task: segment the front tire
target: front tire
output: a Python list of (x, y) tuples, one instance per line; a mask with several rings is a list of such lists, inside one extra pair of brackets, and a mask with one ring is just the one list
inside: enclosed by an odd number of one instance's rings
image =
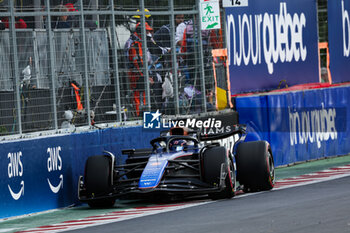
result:
[[(89, 196), (93, 198), (96, 197), (107, 196), (110, 192), (112, 188), (111, 175), (112, 177), (111, 170), (111, 160), (108, 156), (100, 155), (95, 156), (88, 157), (85, 167), (85, 184), (86, 190)], [(99, 208), (112, 207), (115, 202), (115, 198), (103, 198), (101, 199), (93, 199), (88, 202), (89, 206), (93, 208)]]
[(204, 151), (203, 156), (203, 177), (205, 182), (213, 186), (218, 186), (220, 183), (221, 169), (221, 165), (225, 163), (226, 174), (225, 183), (225, 187), (222, 191), (214, 193), (209, 193), (209, 197), (213, 199), (217, 199), (232, 198), (235, 194), (235, 187), (236, 183), (235, 170), (234, 165), (228, 154), (225, 147), (214, 147), (208, 149)]

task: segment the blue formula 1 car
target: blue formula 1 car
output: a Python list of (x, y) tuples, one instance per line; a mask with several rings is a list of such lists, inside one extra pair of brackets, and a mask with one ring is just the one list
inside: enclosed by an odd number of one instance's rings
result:
[[(274, 163), (271, 149), (269, 143), (265, 141), (244, 142), (246, 134), (245, 125), (237, 125), (229, 132), (211, 135), (189, 130), (185, 128), (174, 128), (151, 141), (152, 149), (128, 149), (121, 152), (128, 156), (124, 164), (116, 164), (115, 154), (106, 151), (104, 155), (92, 156), (88, 158), (85, 167), (85, 174), (79, 178), (78, 191), (79, 200), (87, 203), (92, 207), (106, 207), (114, 205), (116, 198), (131, 198), (160, 194), (168, 197), (175, 196), (183, 197), (192, 195), (207, 194), (213, 199), (230, 198), (234, 196), (237, 189), (241, 189), (246, 192), (269, 190), (274, 187), (275, 178)], [(239, 181), (239, 187), (236, 182)]]

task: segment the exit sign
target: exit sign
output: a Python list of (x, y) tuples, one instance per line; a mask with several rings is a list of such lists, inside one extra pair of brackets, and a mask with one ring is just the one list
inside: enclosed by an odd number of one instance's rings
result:
[(219, 1), (217, 0), (201, 0), (200, 5), (201, 30), (216, 29), (221, 29), (220, 12)]

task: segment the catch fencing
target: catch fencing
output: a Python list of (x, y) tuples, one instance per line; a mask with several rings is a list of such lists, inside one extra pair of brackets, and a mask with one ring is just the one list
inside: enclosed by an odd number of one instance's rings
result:
[[(209, 112), (231, 107), (230, 100), (225, 30), (226, 26), (225, 10), (219, 0), (221, 29), (200, 30), (200, 1), (190, 0), (125, 0), (120, 1), (106, 0), (77, 0), (72, 2), (57, 0), (47, 1), (25, 0), (18, 2), (4, 0), (0, 2), (1, 20), (7, 23), (8, 28), (0, 31), (0, 135), (4, 141), (9, 137), (21, 137), (25, 134), (45, 131), (53, 134), (81, 129), (86, 130), (93, 128), (122, 124), (126, 121), (141, 120), (143, 112), (160, 110), (165, 115), (185, 115)], [(321, 42), (327, 42), (327, 5), (325, 0), (318, 0), (319, 36)], [(138, 57), (138, 69), (133, 59), (125, 49), (128, 39), (136, 33), (140, 43), (134, 44)], [(321, 47), (321, 67), (327, 67), (328, 44), (324, 43), (325, 47)], [(187, 32), (177, 37), (178, 24), (185, 20)], [(153, 30), (147, 29), (146, 22)], [(66, 22), (60, 22), (67, 17)]]
[[(142, 119), (143, 112), (159, 110), (166, 115), (194, 114), (218, 110), (217, 89), (224, 92), (224, 105), (220, 105), (220, 109), (229, 107), (227, 89), (227, 73), (225, 56), (219, 55), (213, 59), (212, 50), (225, 48), (224, 27), (200, 32), (198, 1), (164, 1), (119, 1), (118, 5), (113, 1), (77, 1), (72, 5), (58, 1), (45, 1), (43, 6), (37, 4), (37, 0), (23, 8), (12, 1), (5, 1), (0, 4), (2, 22), (7, 22), (7, 28), (0, 31), (0, 114), (0, 136), (21, 135), (31, 132), (46, 131), (58, 133), (62, 130), (75, 131), (78, 126), (101, 127), (101, 123), (111, 123), (138, 120)], [(186, 32), (176, 37), (177, 26), (181, 21), (185, 22)], [(134, 43), (126, 50), (131, 37)], [(27, 28), (21, 27), (23, 21)]]

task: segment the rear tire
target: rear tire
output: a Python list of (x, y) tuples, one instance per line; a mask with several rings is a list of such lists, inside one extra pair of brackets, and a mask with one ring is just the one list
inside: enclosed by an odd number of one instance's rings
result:
[[(111, 160), (108, 156), (100, 155), (95, 156), (88, 157), (85, 167), (85, 177), (84, 181), (87, 193), (92, 197), (97, 197), (106, 195), (110, 192), (112, 188), (111, 179)], [(90, 200), (88, 203), (91, 208), (97, 208), (110, 207), (114, 205), (115, 199), (113, 198), (107, 198), (103, 199)]]
[(215, 193), (209, 193), (209, 197), (213, 199), (217, 199), (232, 198), (235, 193), (235, 185), (236, 181), (235, 172), (234, 166), (232, 160), (228, 158), (228, 154), (225, 147), (214, 147), (208, 149), (204, 151), (203, 156), (203, 177), (205, 182), (213, 186), (217, 186), (220, 184), (221, 168), (221, 164), (224, 162), (227, 174), (225, 180), (225, 187), (222, 191)]
[(237, 178), (240, 184), (243, 185), (245, 192), (249, 192), (270, 190), (274, 187), (275, 179), (275, 174), (273, 157), (269, 145), (266, 141), (256, 141), (252, 142), (244, 142), (239, 144), (237, 148), (236, 160), (237, 168)]

